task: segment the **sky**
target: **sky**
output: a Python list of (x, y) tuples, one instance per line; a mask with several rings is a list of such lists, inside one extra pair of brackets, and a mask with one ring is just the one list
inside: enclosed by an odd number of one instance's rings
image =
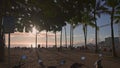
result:
[[(32, 45), (34, 48), (35, 46), (35, 39), (36, 35), (33, 33), (26, 33), (14, 32), (16, 33), (11, 33), (11, 47), (18, 47), (16, 46), (25, 47), (23, 46), (30, 47)], [(78, 46), (84, 45), (84, 36), (82, 28), (82, 25), (80, 25), (74, 29), (74, 44), (76, 45), (80, 45)], [(99, 29), (98, 36), (98, 41), (104, 41), (104, 38), (109, 37), (111, 36), (111, 32), (110, 25), (107, 26), (103, 27), (102, 27)], [(89, 26), (88, 27), (88, 34), (87, 43), (93, 43), (94, 45), (95, 41), (95, 29)], [(46, 44), (46, 33), (47, 32), (44, 31), (40, 32), (38, 35), (37, 33), (38, 38), (36, 39), (38, 39), (38, 43), (36, 43), (42, 45), (40, 46), (45, 46)], [(100, 18), (97, 20), (98, 26), (102, 26), (102, 25), (109, 24), (110, 22), (110, 16), (106, 15), (102, 15), (101, 18)], [(48, 45), (49, 47), (53, 45), (55, 45), (55, 39), (54, 41), (55, 37), (55, 34), (51, 32), (48, 32)], [(69, 41), (70, 37), (70, 26), (68, 23), (66, 28), (67, 30), (67, 43), (69, 46), (70, 41), (69, 43), (70, 39)], [(114, 31), (115, 37), (116, 37), (120, 36), (118, 34), (118, 24), (114, 24)], [(57, 45), (60, 46), (60, 32), (57, 32)], [(62, 39), (63, 43), (62, 43), (64, 46), (65, 42), (65, 32), (63, 27), (63, 35), (62, 33), (63, 37)], [(8, 36), (6, 33), (5, 37), (6, 35), (6, 45), (9, 45), (7, 44), (8, 42)]]

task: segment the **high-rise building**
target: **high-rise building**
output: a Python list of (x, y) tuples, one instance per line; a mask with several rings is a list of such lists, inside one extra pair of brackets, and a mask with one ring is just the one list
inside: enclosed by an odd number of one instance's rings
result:
[(118, 29), (119, 39), (119, 43), (120, 41), (120, 21), (118, 24)]
[[(111, 37), (107, 37), (106, 39), (105, 37), (105, 45), (108, 47), (112, 47), (112, 38)], [(115, 47), (120, 47), (119, 43), (120, 41), (119, 42), (119, 37), (115, 37), (114, 39)]]

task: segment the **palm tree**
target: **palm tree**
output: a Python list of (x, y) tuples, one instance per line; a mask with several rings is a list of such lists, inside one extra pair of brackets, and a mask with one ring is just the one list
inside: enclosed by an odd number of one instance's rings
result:
[[(73, 26), (72, 23), (75, 23), (70, 21), (72, 19), (72, 17), (75, 17), (76, 15), (79, 15), (74, 12), (79, 12), (79, 11), (77, 11), (79, 9), (75, 7), (79, 4), (76, 4), (76, 1), (75, 0), (69, 0), (68, 2), (67, 0), (63, 0), (62, 2), (61, 0), (57, 0), (57, 5), (58, 5), (58, 7), (60, 7), (61, 10), (61, 9), (64, 15), (65, 21), (67, 21), (70, 24), (70, 47), (73, 46)], [(67, 40), (66, 40), (66, 43), (67, 43)], [(73, 7), (74, 6), (74, 7)], [(76, 9), (77, 9), (77, 10)], [(65, 32), (66, 33), (66, 32)]]
[(61, 27), (61, 31), (60, 40), (60, 47), (62, 47), (62, 29)]
[(55, 48), (57, 48), (57, 38), (56, 33), (57, 31), (55, 27), (53, 30), (53, 32), (55, 35)]
[[(0, 50), (0, 54), (2, 54), (0, 57), (0, 62), (3, 61), (4, 61), (4, 51), (5, 43), (4, 32), (3, 26), (2, 22), (3, 24), (2, 20), (4, 16), (8, 15), (9, 14), (6, 14), (10, 11), (13, 4), (13, 1), (7, 0), (1, 0), (0, 3), (0, 44), (1, 42)], [(12, 13), (9, 13), (10, 16)], [(7, 12), (7, 13), (6, 13), (6, 12)]]
[(70, 8), (71, 6), (72, 10), (67, 9), (67, 13), (66, 14), (68, 18), (67, 17), (68, 21), (68, 24), (69, 22), (71, 26), (70, 27), (70, 46), (73, 45), (73, 39), (74, 41), (73, 34), (73, 27), (74, 29), (76, 25), (80, 23), (84, 25), (83, 27), (85, 40), (85, 47), (87, 43), (87, 25), (95, 26), (93, 22), (93, 18), (91, 14), (89, 13), (91, 13), (90, 2), (87, 0), (79, 0), (75, 1), (68, 1), (68, 5), (70, 4), (70, 6), (68, 6), (64, 5), (69, 8)]
[[(97, 20), (97, 17), (100, 17), (100, 14), (103, 12), (103, 10), (106, 10), (106, 8), (104, 7), (104, 3), (102, 2), (102, 0), (93, 0), (91, 1), (91, 6), (92, 6), (93, 10), (92, 10), (93, 16), (94, 16), (94, 20), (95, 20), (94, 22), (95, 22), (95, 24), (97, 26), (97, 21), (96, 20)], [(98, 36), (97, 35), (98, 34), (97, 31), (98, 31), (98, 27), (95, 27), (95, 44), (96, 44), (95, 52), (97, 53), (98, 52), (98, 46), (97, 43), (98, 43), (98, 38), (97, 38)], [(102, 3), (103, 3), (103, 4)]]
[(105, 0), (106, 6), (108, 7), (108, 11), (107, 11), (111, 17), (110, 16), (111, 24), (111, 32), (112, 46), (112, 53), (113, 57), (117, 57), (115, 46), (114, 39), (114, 31), (113, 24), (115, 20), (115, 16), (114, 18), (116, 11), (118, 11), (119, 8), (120, 10), (120, 0)]
[(73, 49), (74, 41), (74, 35), (73, 24), (71, 26), (71, 43)]
[(74, 44), (73, 39), (73, 24), (71, 24), (70, 27), (70, 47), (72, 50), (73, 46), (73, 42)]
[(72, 48), (72, 25), (70, 25), (70, 48)]
[(84, 36), (85, 44), (85, 48), (87, 45), (87, 24), (84, 24), (83, 27)]
[(82, 14), (81, 24), (83, 24), (83, 29), (85, 42), (85, 46), (86, 48), (87, 40), (87, 26), (89, 25), (90, 26), (95, 27), (95, 24), (93, 22), (94, 20), (92, 15), (90, 14), (90, 10), (87, 9), (89, 8), (85, 8), (84, 12), (82, 13), (83, 15)]
[(57, 40), (56, 31), (54, 32), (55, 34), (55, 49), (57, 46)]
[(70, 28), (72, 29), (70, 29), (71, 37), (71, 47), (73, 50), (74, 40), (74, 28), (75, 28), (77, 24), (74, 22), (73, 25), (72, 23)]
[(66, 26), (64, 26), (65, 34), (65, 44), (67, 48), (67, 37), (66, 30)]
[(115, 16), (116, 22), (115, 23), (119, 24), (120, 22), (120, 11), (116, 11), (117, 16), (116, 14)]
[(73, 35), (74, 37), (73, 32), (73, 24), (75, 19), (73, 17), (72, 20), (71, 18), (69, 22), (70, 26), (70, 48), (72, 51), (74, 40), (72, 39), (74, 39)]
[(46, 48), (48, 48), (48, 34), (47, 33), (48, 31), (46, 29)]
[(70, 24), (70, 47), (72, 50), (74, 43), (74, 28), (77, 27), (78, 23), (79, 25), (79, 20), (77, 19), (80, 19), (76, 16), (74, 17), (72, 17), (69, 22)]

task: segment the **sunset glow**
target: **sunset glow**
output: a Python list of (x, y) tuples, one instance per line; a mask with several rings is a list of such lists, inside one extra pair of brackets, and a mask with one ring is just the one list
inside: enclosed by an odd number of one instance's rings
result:
[(38, 31), (34, 26), (32, 29), (32, 34), (36, 34)]
[[(35, 39), (36, 31), (37, 31), (35, 27), (33, 27), (32, 32), (26, 33), (16, 32), (11, 34), (11, 47), (19, 47), (17, 46), (22, 47), (31, 47), (31, 44), (34, 48), (35, 46)], [(76, 44), (80, 46), (83, 45), (84, 45), (84, 35), (82, 30), (82, 26), (80, 26), (74, 29), (74, 42), (75, 46)], [(44, 47), (46, 46), (46, 31), (44, 31), (46, 30), (42, 31), (37, 34), (38, 38), (37, 37), (38, 41), (37, 39), (37, 44), (39, 44)], [(95, 43), (95, 39), (94, 28), (89, 27), (88, 36), (87, 44), (88, 43), (93, 43), (93, 44)], [(48, 46), (51, 46), (55, 45), (55, 34), (52, 32), (48, 32)], [(105, 29), (108, 28), (107, 26), (106, 28), (102, 28), (100, 31), (100, 40), (104, 40), (104, 38), (110, 36), (110, 32), (105, 32), (101, 31)], [(67, 28), (67, 43), (69, 46), (70, 42), (70, 37), (69, 32), (70, 26), (68, 23)], [(60, 32), (57, 32), (57, 46), (60, 46)], [(64, 46), (65, 42), (65, 37), (64, 30), (63, 28), (63, 34), (62, 43)], [(8, 43), (8, 35), (6, 35), (6, 47)], [(115, 35), (117, 36), (118, 35), (117, 32), (117, 28), (114, 30), (116, 31)], [(108, 31), (107, 29), (106, 31)]]

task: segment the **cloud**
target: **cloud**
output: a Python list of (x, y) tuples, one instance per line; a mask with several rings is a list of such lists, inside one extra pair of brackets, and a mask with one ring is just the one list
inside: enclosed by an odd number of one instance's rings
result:
[(78, 38), (79, 36), (79, 38), (84, 36), (81, 34), (79, 35), (74, 35), (74, 38)]
[(90, 38), (89, 40), (88, 38), (88, 43), (95, 43), (95, 39), (94, 38)]
[[(38, 36), (42, 37), (46, 37), (46, 31), (43, 31), (39, 33)], [(47, 33), (48, 37), (53, 38), (55, 37), (55, 34), (51, 32), (49, 32)], [(56, 34), (57, 37), (61, 35), (60, 34), (58, 31)]]

